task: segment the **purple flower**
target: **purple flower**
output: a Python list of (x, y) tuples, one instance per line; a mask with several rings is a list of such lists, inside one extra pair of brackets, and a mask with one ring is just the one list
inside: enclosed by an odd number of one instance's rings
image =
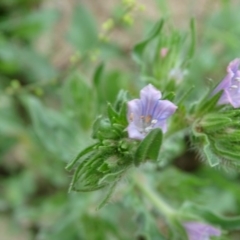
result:
[(210, 225), (204, 223), (196, 222), (186, 222), (184, 225), (185, 229), (186, 229), (189, 240), (210, 240), (210, 237), (213, 236), (219, 236), (221, 235), (221, 231), (218, 229)]
[(160, 100), (161, 96), (161, 92), (159, 91), (153, 86), (149, 84), (140, 91), (140, 99), (134, 99), (128, 102), (128, 120), (129, 124), (127, 128), (129, 137), (130, 138), (142, 140), (152, 129), (157, 128), (161, 128), (164, 133), (167, 129), (167, 124), (166, 119), (170, 116), (176, 111), (177, 107), (171, 102), (167, 100)]
[(240, 63), (240, 58), (237, 58), (230, 62), (227, 68), (227, 72), (228, 74), (226, 76), (216, 88), (213, 92), (213, 94), (215, 94), (222, 90), (223, 90), (223, 93), (219, 100), (218, 104), (220, 105), (225, 104), (230, 104), (235, 108), (239, 108), (240, 106), (240, 71), (238, 70)]

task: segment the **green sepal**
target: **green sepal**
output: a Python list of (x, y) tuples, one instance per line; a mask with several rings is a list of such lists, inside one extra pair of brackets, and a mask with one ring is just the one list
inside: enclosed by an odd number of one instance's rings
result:
[(141, 163), (147, 160), (151, 160), (158, 161), (159, 159), (159, 155), (162, 142), (162, 133), (161, 129), (157, 128), (148, 133), (148, 134), (142, 141), (139, 145), (136, 151), (134, 158), (134, 164), (137, 166)]
[(125, 102), (127, 101), (123, 102), (121, 108), (119, 112), (119, 121), (123, 126), (127, 126), (128, 123), (127, 118), (127, 102)]
[(72, 190), (78, 192), (86, 192), (95, 191), (106, 187), (106, 185), (98, 185), (96, 186), (79, 188), (73, 187)]
[(225, 158), (228, 159), (237, 161), (240, 166), (240, 150), (239, 143), (232, 144), (228, 142), (222, 141), (217, 141), (213, 143), (216, 150), (219, 154), (220, 155)]
[(104, 173), (108, 172), (110, 169), (108, 164), (104, 162), (103, 162), (101, 166), (97, 168), (97, 171)]
[(210, 166), (213, 167), (218, 166), (216, 165), (220, 164), (221, 160), (220, 159), (213, 151), (210, 145), (210, 144), (211, 143), (207, 144), (203, 147), (203, 151), (207, 159)]
[(198, 140), (196, 141), (200, 142), (200, 145), (204, 154), (207, 159), (208, 162), (211, 167), (217, 166), (220, 162), (220, 160), (218, 156), (214, 153), (212, 148), (211, 145), (210, 141), (208, 137), (205, 133), (197, 131), (198, 128), (194, 123), (193, 128), (193, 132), (195, 136), (196, 136)]
[[(75, 188), (74, 186), (79, 179), (87, 174), (87, 170), (88, 171), (91, 164), (93, 162), (98, 159), (100, 155), (98, 154), (93, 153), (93, 154), (89, 156), (81, 162), (75, 171), (69, 188), (69, 192)], [(81, 174), (82, 173), (84, 174)]]
[(119, 115), (113, 107), (111, 103), (108, 103), (107, 112), (108, 112), (108, 116), (111, 122), (112, 123), (116, 122), (115, 121), (113, 121), (119, 118)]
[(104, 198), (100, 203), (97, 208), (97, 210), (99, 210), (107, 204), (113, 193), (116, 187), (117, 183), (117, 181), (115, 181), (109, 188), (107, 193)]
[(230, 132), (225, 131), (223, 134), (224, 134), (224, 140), (228, 142), (238, 142), (240, 138), (240, 130), (234, 129), (234, 131)]
[(127, 169), (124, 168), (115, 172), (113, 172), (106, 174), (100, 179), (99, 178), (98, 185), (104, 184), (108, 184), (117, 180), (120, 179), (121, 174)]
[(114, 103), (114, 109), (118, 112), (120, 112), (123, 105), (123, 104), (127, 102), (128, 100), (127, 93), (128, 95), (127, 91), (124, 90), (120, 90), (118, 94), (115, 102)]
[(119, 131), (119, 129), (113, 127), (109, 119), (107, 118), (102, 118), (101, 116), (97, 118), (94, 123), (93, 126), (92, 138), (97, 138), (102, 140), (105, 139), (117, 139), (121, 136), (122, 132)]
[(79, 159), (88, 153), (90, 153), (93, 149), (99, 145), (100, 144), (96, 143), (84, 149), (64, 168), (67, 170), (71, 170), (72, 168)]
[(99, 129), (100, 124), (103, 118), (101, 115), (99, 116), (95, 119), (95, 120), (93, 124), (92, 131), (92, 135), (90, 136), (94, 139), (97, 139), (98, 135)]
[(206, 132), (216, 132), (214, 131), (219, 130), (227, 127), (233, 123), (232, 119), (221, 115), (217, 115), (211, 114), (212, 115), (208, 115), (200, 122), (201, 126), (204, 130)]

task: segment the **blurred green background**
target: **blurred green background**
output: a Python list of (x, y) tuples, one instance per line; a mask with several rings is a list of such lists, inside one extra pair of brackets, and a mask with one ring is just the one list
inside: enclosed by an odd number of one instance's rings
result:
[[(240, 3), (236, 1), (199, 1), (183, 0), (180, 5), (179, 0), (145, 0), (137, 1), (135, 9), (129, 9), (129, 1), (59, 0), (0, 0), (0, 7), (0, 224), (1, 240), (30, 239), (72, 240), (77, 239), (89, 240), (114, 239), (145, 239), (139, 232), (139, 219), (146, 211), (138, 196), (133, 192), (127, 180), (122, 182), (114, 195), (111, 203), (99, 211), (95, 210), (102, 196), (101, 192), (87, 193), (67, 193), (72, 174), (65, 170), (66, 163), (91, 142), (91, 126), (95, 117), (104, 112), (106, 102), (113, 102), (119, 90), (123, 88), (136, 95), (142, 85), (139, 69), (132, 59), (131, 54), (134, 45), (145, 36), (151, 26), (160, 18), (165, 18), (170, 27), (165, 29), (167, 33), (173, 27), (180, 32), (188, 32), (190, 18), (194, 17), (196, 21), (196, 51), (186, 78), (197, 86), (194, 96), (202, 96), (206, 86), (211, 80), (220, 81), (224, 76), (227, 63), (234, 58), (240, 56), (240, 17), (239, 13)], [(145, 173), (157, 178), (158, 188), (176, 207), (184, 200), (189, 199), (214, 208), (220, 212), (231, 215), (240, 214), (239, 176), (219, 171), (211, 171), (202, 165), (200, 169), (185, 168), (176, 163), (176, 167), (171, 167), (162, 174), (151, 171)], [(233, 231), (231, 239), (239, 239), (240, 234)], [(115, 19), (117, 24), (111, 27), (111, 19)], [(148, 223), (153, 220), (146, 217)], [(157, 230), (151, 229), (152, 234)], [(197, 188), (199, 192), (192, 191)]]

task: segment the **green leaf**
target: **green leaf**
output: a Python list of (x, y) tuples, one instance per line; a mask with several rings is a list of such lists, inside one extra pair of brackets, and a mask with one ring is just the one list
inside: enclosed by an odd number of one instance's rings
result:
[(137, 166), (141, 163), (149, 159), (156, 161), (159, 160), (159, 156), (162, 140), (162, 133), (161, 129), (157, 128), (153, 130), (142, 140), (142, 141), (139, 145), (136, 151), (134, 159), (134, 164)]
[[(95, 107), (93, 99), (95, 99), (95, 98), (92, 87), (90, 87), (85, 78), (81, 74), (81, 73), (74, 71), (72, 71), (72, 72), (68, 74), (67, 78), (64, 84), (64, 88), (62, 90), (62, 96), (63, 100), (66, 105), (65, 106), (66, 110), (69, 111), (71, 110), (81, 128), (85, 130), (90, 129), (92, 126), (92, 120), (96, 113), (94, 107)], [(81, 109), (91, 109), (91, 111), (84, 111)]]
[(183, 103), (184, 101), (194, 89), (195, 87), (196, 86), (191, 86), (187, 91), (186, 90), (184, 94), (182, 94), (181, 98), (176, 101), (176, 105), (179, 105)]
[(145, 49), (149, 42), (155, 38), (155, 37), (159, 35), (162, 29), (164, 22), (163, 20), (159, 20), (154, 26), (152, 30), (149, 35), (149, 37), (144, 40), (136, 45), (135, 46), (133, 50), (133, 58), (137, 63), (141, 65), (143, 61), (142, 62), (143, 56), (143, 54)]
[(217, 93), (208, 100), (203, 102), (204, 103), (200, 104), (199, 109), (197, 111), (202, 115), (208, 112), (210, 112), (216, 108), (217, 106), (218, 101), (222, 95), (222, 91), (221, 91)]
[(69, 157), (69, 153), (66, 152), (66, 149), (76, 148), (79, 143), (75, 131), (78, 130), (66, 115), (64, 112), (57, 111), (53, 109), (47, 107), (37, 98), (27, 94), (22, 94), (19, 98), (24, 108), (28, 114), (29, 118), (32, 123), (31, 128), (38, 140), (38, 144), (59, 158), (66, 161)]
[(175, 97), (175, 93), (174, 92), (170, 92), (163, 96), (163, 99), (166, 99), (170, 101), (173, 101)]
[(104, 68), (104, 66), (105, 68), (104, 63), (101, 63), (96, 69), (94, 73), (93, 79), (93, 83), (96, 88), (98, 89), (98, 88), (100, 84), (101, 79), (103, 74)]
[(166, 240), (168, 239), (164, 236), (163, 236), (156, 220), (148, 211), (144, 209), (145, 210), (138, 213), (137, 218), (138, 230), (136, 234), (137, 238), (137, 239), (152, 240)]
[(191, 215), (193, 214), (199, 217), (200, 217), (210, 223), (221, 227), (222, 228), (226, 230), (239, 230), (240, 228), (240, 216), (232, 217), (227, 217), (221, 216), (211, 210), (199, 205), (189, 202), (185, 204), (182, 206), (181, 210), (185, 215), (188, 211)]
[(14, 17), (6, 18), (6, 20), (0, 22), (0, 32), (6, 32), (6, 31), (12, 35), (16, 38), (31, 39), (33, 39), (37, 37), (43, 32), (51, 29), (53, 25), (58, 21), (59, 15), (57, 11), (52, 9), (47, 9), (45, 10), (31, 11), (27, 14), (22, 14), (20, 18), (19, 14)]
[(191, 42), (188, 53), (188, 57), (187, 61), (191, 59), (194, 55), (195, 49), (196, 40), (196, 36), (195, 21), (193, 17), (190, 22), (191, 38)]
[(85, 8), (83, 4), (79, 4), (79, 5), (75, 7), (73, 14), (72, 22), (68, 35), (68, 39), (79, 49), (81, 53), (84, 53), (93, 48), (96, 47), (97, 41), (98, 43), (97, 31), (96, 22), (95, 24), (94, 18), (86, 8)]

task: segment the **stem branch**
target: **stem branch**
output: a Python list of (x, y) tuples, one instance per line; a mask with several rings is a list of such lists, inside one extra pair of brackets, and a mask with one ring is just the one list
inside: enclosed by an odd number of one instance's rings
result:
[(168, 205), (160, 196), (159, 194), (158, 194), (148, 185), (146, 183), (147, 180), (145, 178), (144, 180), (142, 176), (133, 176), (133, 178), (132, 179), (137, 188), (144, 194), (159, 211), (159, 212), (163, 213), (166, 217), (174, 214), (175, 212), (175, 210)]

